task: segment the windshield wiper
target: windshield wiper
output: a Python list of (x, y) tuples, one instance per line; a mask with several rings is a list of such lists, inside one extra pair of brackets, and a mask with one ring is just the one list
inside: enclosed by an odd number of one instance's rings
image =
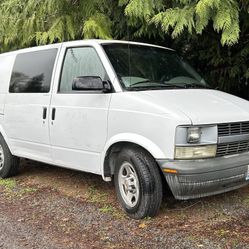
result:
[(134, 86), (144, 83), (154, 82), (148, 79), (145, 80), (139, 81), (130, 85), (130, 87)]
[[(131, 86), (127, 87), (127, 90), (133, 91), (144, 90), (153, 90), (166, 88), (169, 89), (185, 89), (196, 88), (213, 89), (207, 85), (199, 84), (201, 83), (187, 83), (183, 82), (177, 83), (157, 82), (152, 80), (146, 79), (147, 80), (140, 81), (130, 85)], [(150, 83), (150, 82), (155, 84), (151, 85), (143, 86), (137, 86), (140, 84), (146, 83)]]
[(140, 86), (130, 87), (126, 87), (127, 90), (132, 91), (150, 90), (166, 89), (184, 89), (185, 87), (169, 84), (171, 85), (161, 84), (163, 85), (147, 86)]
[[(185, 88), (185, 86), (180, 85), (172, 83), (156, 82), (157, 81), (147, 80), (149, 79), (141, 81), (140, 81), (130, 85), (128, 88), (130, 89), (135, 88)], [(154, 85), (144, 86), (140, 86), (142, 87), (137, 86), (137, 85), (145, 83), (151, 83), (149, 82), (154, 83)]]

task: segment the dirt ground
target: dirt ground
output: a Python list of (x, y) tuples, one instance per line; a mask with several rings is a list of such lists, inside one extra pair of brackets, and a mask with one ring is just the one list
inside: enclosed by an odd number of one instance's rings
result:
[(140, 221), (129, 219), (120, 208), (116, 199), (113, 183), (105, 183), (100, 176), (63, 169), (27, 160), (22, 160), (20, 174), (16, 177), (5, 180), (0, 180), (0, 249), (31, 249), (98, 248), (168, 248), (172, 249), (193, 248), (249, 248), (249, 186), (226, 194), (200, 199), (188, 201), (177, 201), (170, 197), (165, 197), (159, 215), (154, 218), (147, 218)]

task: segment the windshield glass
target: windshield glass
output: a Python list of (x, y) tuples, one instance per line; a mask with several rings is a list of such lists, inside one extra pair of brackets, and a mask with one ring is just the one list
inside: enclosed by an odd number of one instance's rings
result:
[(118, 43), (116, 44), (104, 44), (102, 45), (121, 83), (125, 89), (129, 91), (161, 89), (190, 88), (209, 88), (209, 87), (201, 76), (187, 63), (172, 50), (150, 46)]

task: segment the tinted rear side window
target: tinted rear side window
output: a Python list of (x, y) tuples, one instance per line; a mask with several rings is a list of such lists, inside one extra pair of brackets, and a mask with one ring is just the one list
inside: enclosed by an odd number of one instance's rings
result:
[(54, 64), (57, 53), (57, 49), (50, 49), (48, 50), (44, 50), (32, 52), (25, 53), (17, 55), (14, 65), (11, 78), (9, 91), (12, 93), (46, 93), (50, 91), (51, 81)]

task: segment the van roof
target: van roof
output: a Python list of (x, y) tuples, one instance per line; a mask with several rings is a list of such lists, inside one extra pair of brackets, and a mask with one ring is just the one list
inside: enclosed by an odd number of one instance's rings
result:
[(118, 43), (140, 45), (157, 47), (172, 50), (173, 52), (173, 49), (168, 48), (161, 46), (151, 44), (147, 43), (135, 42), (131, 41), (119, 40), (112, 40), (94, 39), (84, 39), (86, 40), (81, 40), (71, 41), (60, 43), (53, 44), (40, 46), (31, 47), (17, 50), (0, 54), (0, 58), (2, 55), (15, 54), (21, 52), (28, 52), (40, 50), (47, 48), (58, 48), (63, 44), (69, 44), (74, 46), (78, 46), (88, 44), (92, 44), (96, 43), (101, 44), (109, 44)]

